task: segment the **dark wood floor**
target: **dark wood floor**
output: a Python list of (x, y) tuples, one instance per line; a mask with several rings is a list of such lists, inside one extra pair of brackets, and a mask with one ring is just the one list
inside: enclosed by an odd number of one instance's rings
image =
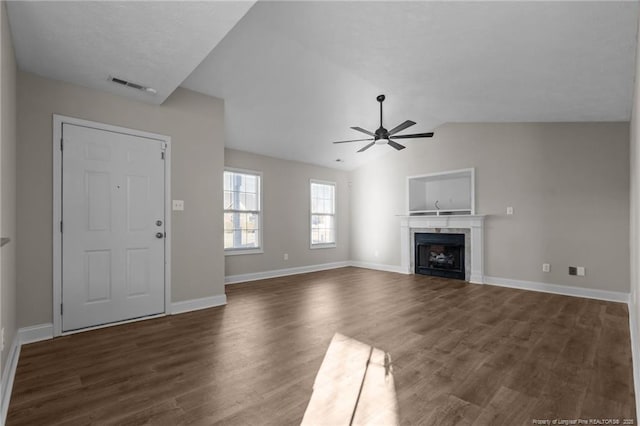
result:
[(404, 275), (354, 268), (341, 269), (227, 286), (228, 306), (87, 332), (22, 347), (8, 418), (8, 425), (157, 424), (299, 424), (309, 400), (315, 376), (333, 334), (338, 332), (391, 353), (400, 417), (402, 424), (449, 425), (531, 425), (534, 419), (635, 419), (627, 306), (621, 304), (496, 287), (422, 276)]

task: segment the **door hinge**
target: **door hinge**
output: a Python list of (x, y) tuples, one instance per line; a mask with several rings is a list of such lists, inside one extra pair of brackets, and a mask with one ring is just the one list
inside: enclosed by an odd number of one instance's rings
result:
[(60, 307), (60, 314), (63, 315), (63, 305), (61, 302)]
[(63, 138), (61, 138), (60, 141), (60, 150), (63, 151)]
[(62, 234), (63, 230), (63, 223), (64, 222), (60, 221), (60, 231)]
[(161, 159), (164, 160), (165, 158), (165, 153), (163, 150), (161, 153)]

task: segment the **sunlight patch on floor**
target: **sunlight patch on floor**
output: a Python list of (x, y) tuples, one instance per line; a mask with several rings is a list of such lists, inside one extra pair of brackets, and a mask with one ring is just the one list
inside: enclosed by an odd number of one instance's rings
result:
[(399, 424), (398, 406), (390, 357), (384, 351), (337, 333), (333, 337), (315, 380), (312, 394), (301, 425), (315, 425), (322, 424), (343, 425), (352, 424), (357, 425), (366, 424), (395, 425)]

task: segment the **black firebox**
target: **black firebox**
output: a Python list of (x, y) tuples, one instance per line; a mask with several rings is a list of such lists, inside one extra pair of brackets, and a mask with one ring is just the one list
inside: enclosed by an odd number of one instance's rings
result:
[(444, 277), (446, 278), (465, 279), (465, 234), (431, 233), (415, 233), (415, 273), (420, 274)]

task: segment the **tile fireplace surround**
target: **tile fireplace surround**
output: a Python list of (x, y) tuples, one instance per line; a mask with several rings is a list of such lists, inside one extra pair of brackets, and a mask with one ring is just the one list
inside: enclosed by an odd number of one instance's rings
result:
[(465, 279), (470, 282), (480, 284), (484, 283), (483, 252), (484, 243), (483, 241), (484, 215), (449, 215), (445, 216), (402, 216), (400, 221), (401, 259), (401, 268), (403, 273), (414, 274), (414, 262), (413, 258), (414, 248), (414, 236), (416, 232), (432, 232), (439, 230), (468, 229), (469, 238), (465, 238), (465, 246), (469, 243), (469, 247), (465, 247), (466, 252), (471, 255), (466, 256), (469, 260)]

